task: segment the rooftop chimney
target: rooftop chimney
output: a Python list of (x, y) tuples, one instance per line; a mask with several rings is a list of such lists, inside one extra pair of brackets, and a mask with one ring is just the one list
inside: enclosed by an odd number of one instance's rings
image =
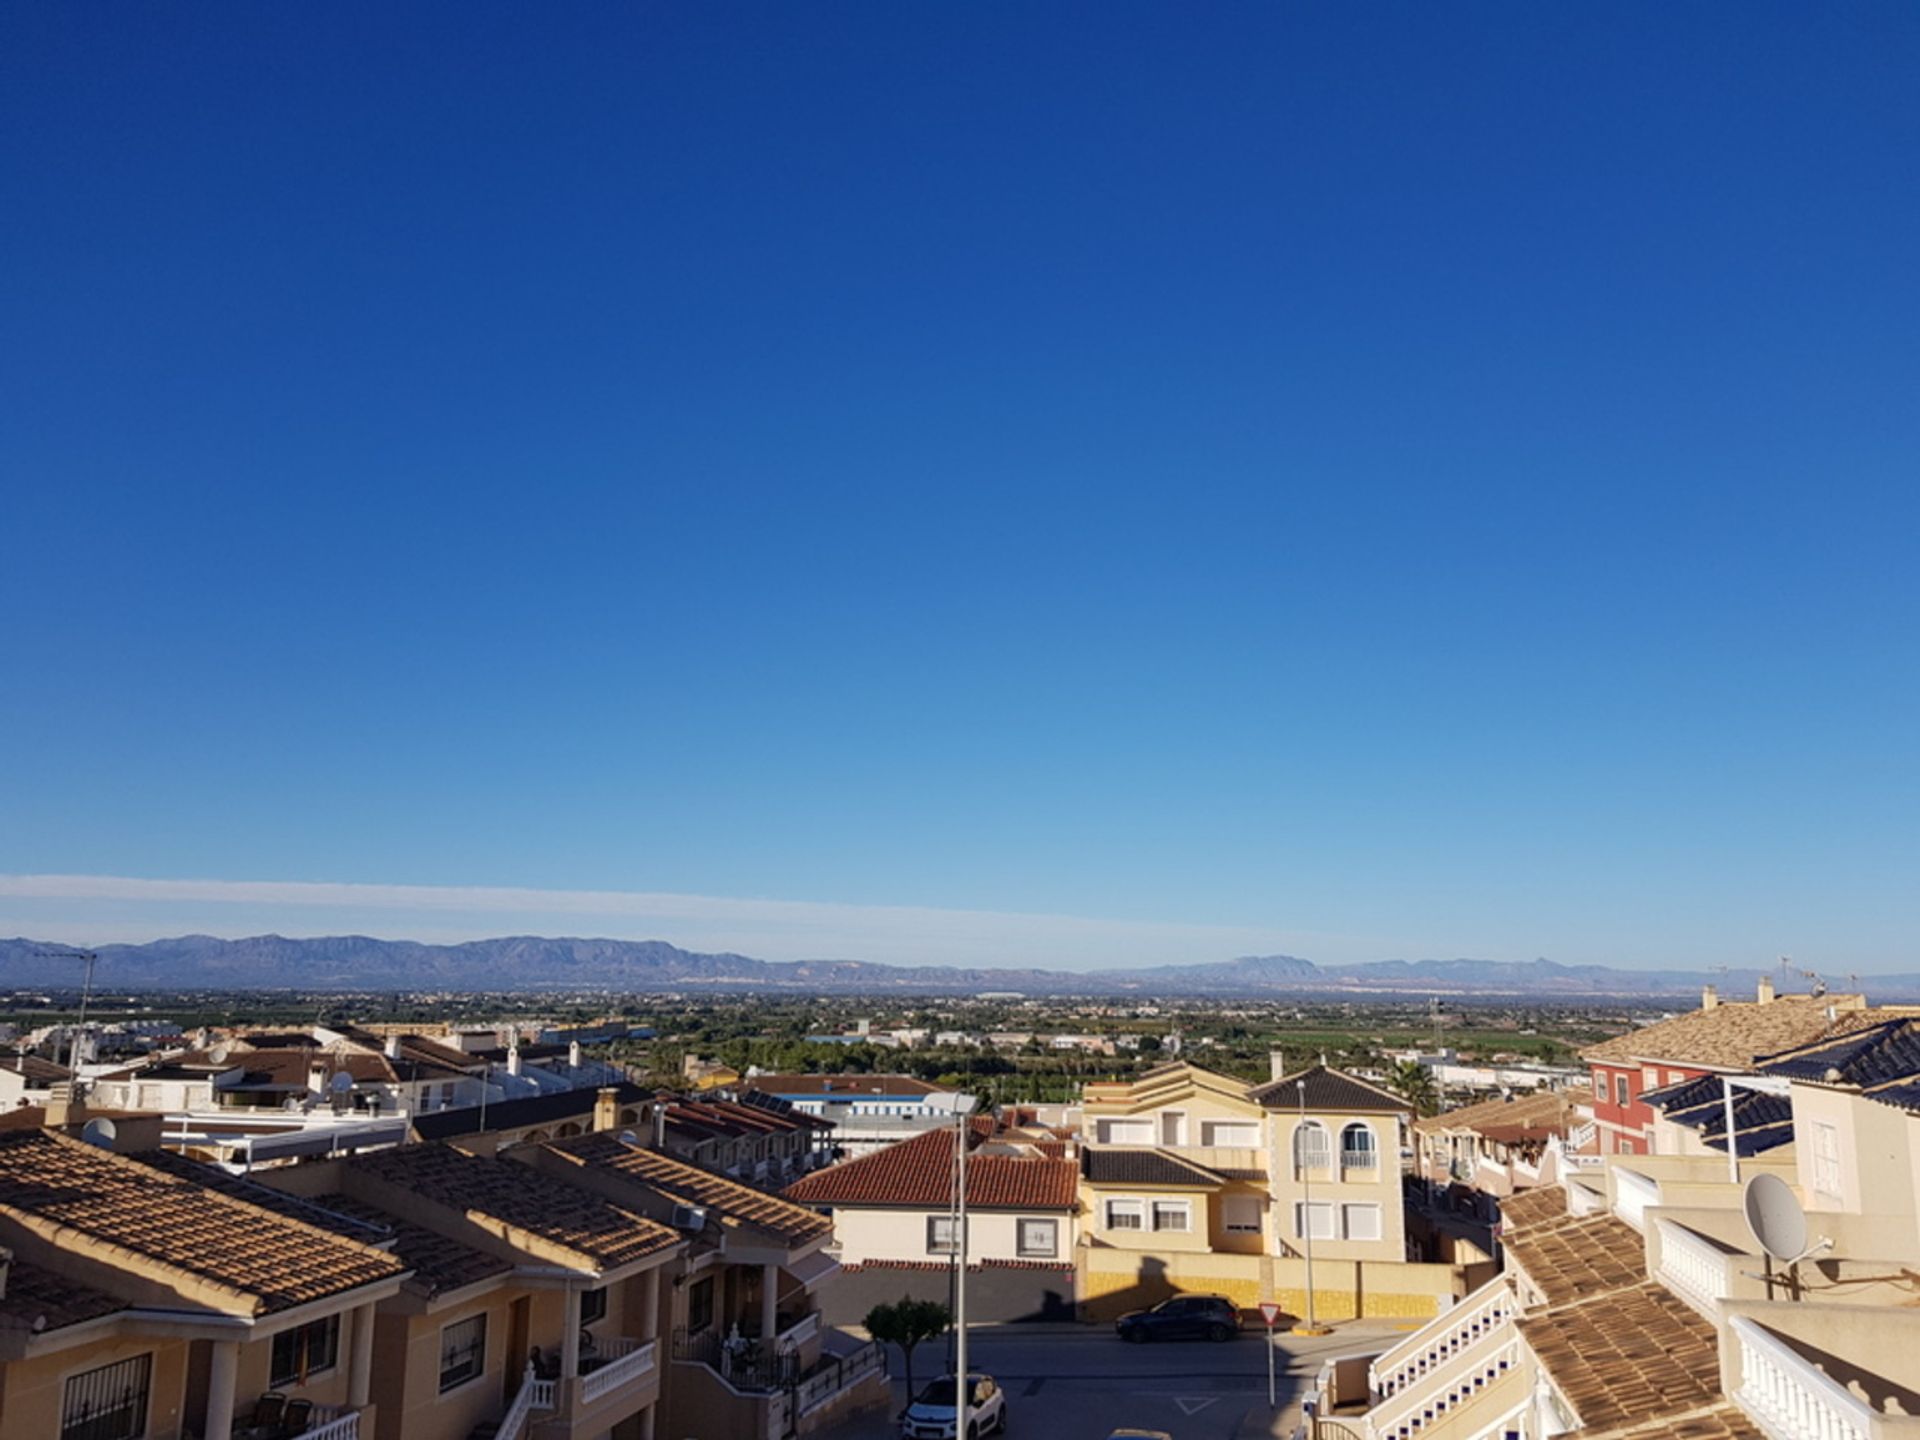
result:
[(1708, 984), (1703, 989), (1701, 997), (1701, 1010), (1706, 1011), (1716, 1008), (1719, 1003), (1719, 999), (1715, 985)]
[(1270, 1080), (1277, 1081), (1286, 1074), (1284, 1051), (1279, 1049), (1272, 1049), (1269, 1054)]
[(520, 1050), (516, 1043), (509, 1048), (507, 1058), (507, 1067), (509, 1075), (518, 1077), (523, 1073), (523, 1063)]
[(324, 1064), (318, 1062), (310, 1063), (309, 1072), (309, 1090), (315, 1093), (323, 1095), (327, 1093), (329, 1076), (328, 1069)]
[(387, 1035), (384, 1046), (384, 1054), (391, 1059), (399, 1059), (401, 1054), (401, 1043), (398, 1033)]
[(653, 1149), (665, 1150), (667, 1111), (665, 1101), (656, 1101), (653, 1108)]
[(580, 1043), (577, 1039), (570, 1042), (568, 1052), (568, 1062), (569, 1068), (577, 1069), (581, 1067), (583, 1058), (582, 1048)]
[(602, 1087), (597, 1090), (591, 1128), (596, 1132), (613, 1131), (619, 1129), (619, 1091), (613, 1087)]
[(1771, 1003), (1775, 998), (1775, 986), (1770, 976), (1763, 976), (1758, 980), (1757, 991), (1757, 1002), (1763, 1005)]

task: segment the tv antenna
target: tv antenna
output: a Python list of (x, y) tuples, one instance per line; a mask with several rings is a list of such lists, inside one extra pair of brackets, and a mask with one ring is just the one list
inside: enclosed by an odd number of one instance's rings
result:
[[(78, 1051), (80, 1039), (84, 1032), (94, 970), (98, 957), (97, 952), (68, 948), (42, 948), (35, 953), (46, 958), (77, 960), (83, 962), (85, 967), (83, 989), (77, 1022), (68, 1045), (68, 1069), (76, 1074), (78, 1069)], [(55, 1063), (60, 1060), (56, 1049)]]
[(1807, 1217), (1792, 1189), (1778, 1175), (1763, 1172), (1752, 1177), (1743, 1188), (1742, 1210), (1749, 1229), (1769, 1261), (1764, 1276), (1770, 1300), (1776, 1278), (1771, 1261), (1787, 1267), (1782, 1279), (1790, 1298), (1798, 1300), (1800, 1288), (1797, 1267), (1800, 1261), (1831, 1247), (1833, 1242), (1824, 1236), (1810, 1244)]

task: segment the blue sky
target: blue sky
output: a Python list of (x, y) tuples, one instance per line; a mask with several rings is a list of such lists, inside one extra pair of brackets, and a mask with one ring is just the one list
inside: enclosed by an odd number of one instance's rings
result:
[(801, 954), (1093, 965), (1285, 950), (1328, 961), (1445, 954), (1652, 964), (1768, 964), (1780, 951), (1833, 972), (1920, 968), (1920, 647), (1920, 13), (1903, 6), (414, 6), (9, 7), (1, 17), (0, 522), (0, 931), (108, 940), (200, 929), (443, 935), (558, 928)]

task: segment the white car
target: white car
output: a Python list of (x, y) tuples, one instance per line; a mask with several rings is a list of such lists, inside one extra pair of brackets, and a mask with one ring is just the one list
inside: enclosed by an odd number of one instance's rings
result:
[[(957, 1389), (954, 1377), (949, 1374), (927, 1385), (901, 1416), (901, 1440), (955, 1440)], [(1006, 1395), (991, 1377), (974, 1372), (970, 1377), (969, 1418), (967, 1440), (1005, 1432), (1008, 1416)]]

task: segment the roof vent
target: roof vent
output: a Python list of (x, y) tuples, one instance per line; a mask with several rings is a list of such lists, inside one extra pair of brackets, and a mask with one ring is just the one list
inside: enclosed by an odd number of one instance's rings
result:
[(671, 1223), (674, 1228), (689, 1231), (698, 1231), (704, 1229), (707, 1217), (707, 1209), (703, 1207), (682, 1204), (674, 1206)]

